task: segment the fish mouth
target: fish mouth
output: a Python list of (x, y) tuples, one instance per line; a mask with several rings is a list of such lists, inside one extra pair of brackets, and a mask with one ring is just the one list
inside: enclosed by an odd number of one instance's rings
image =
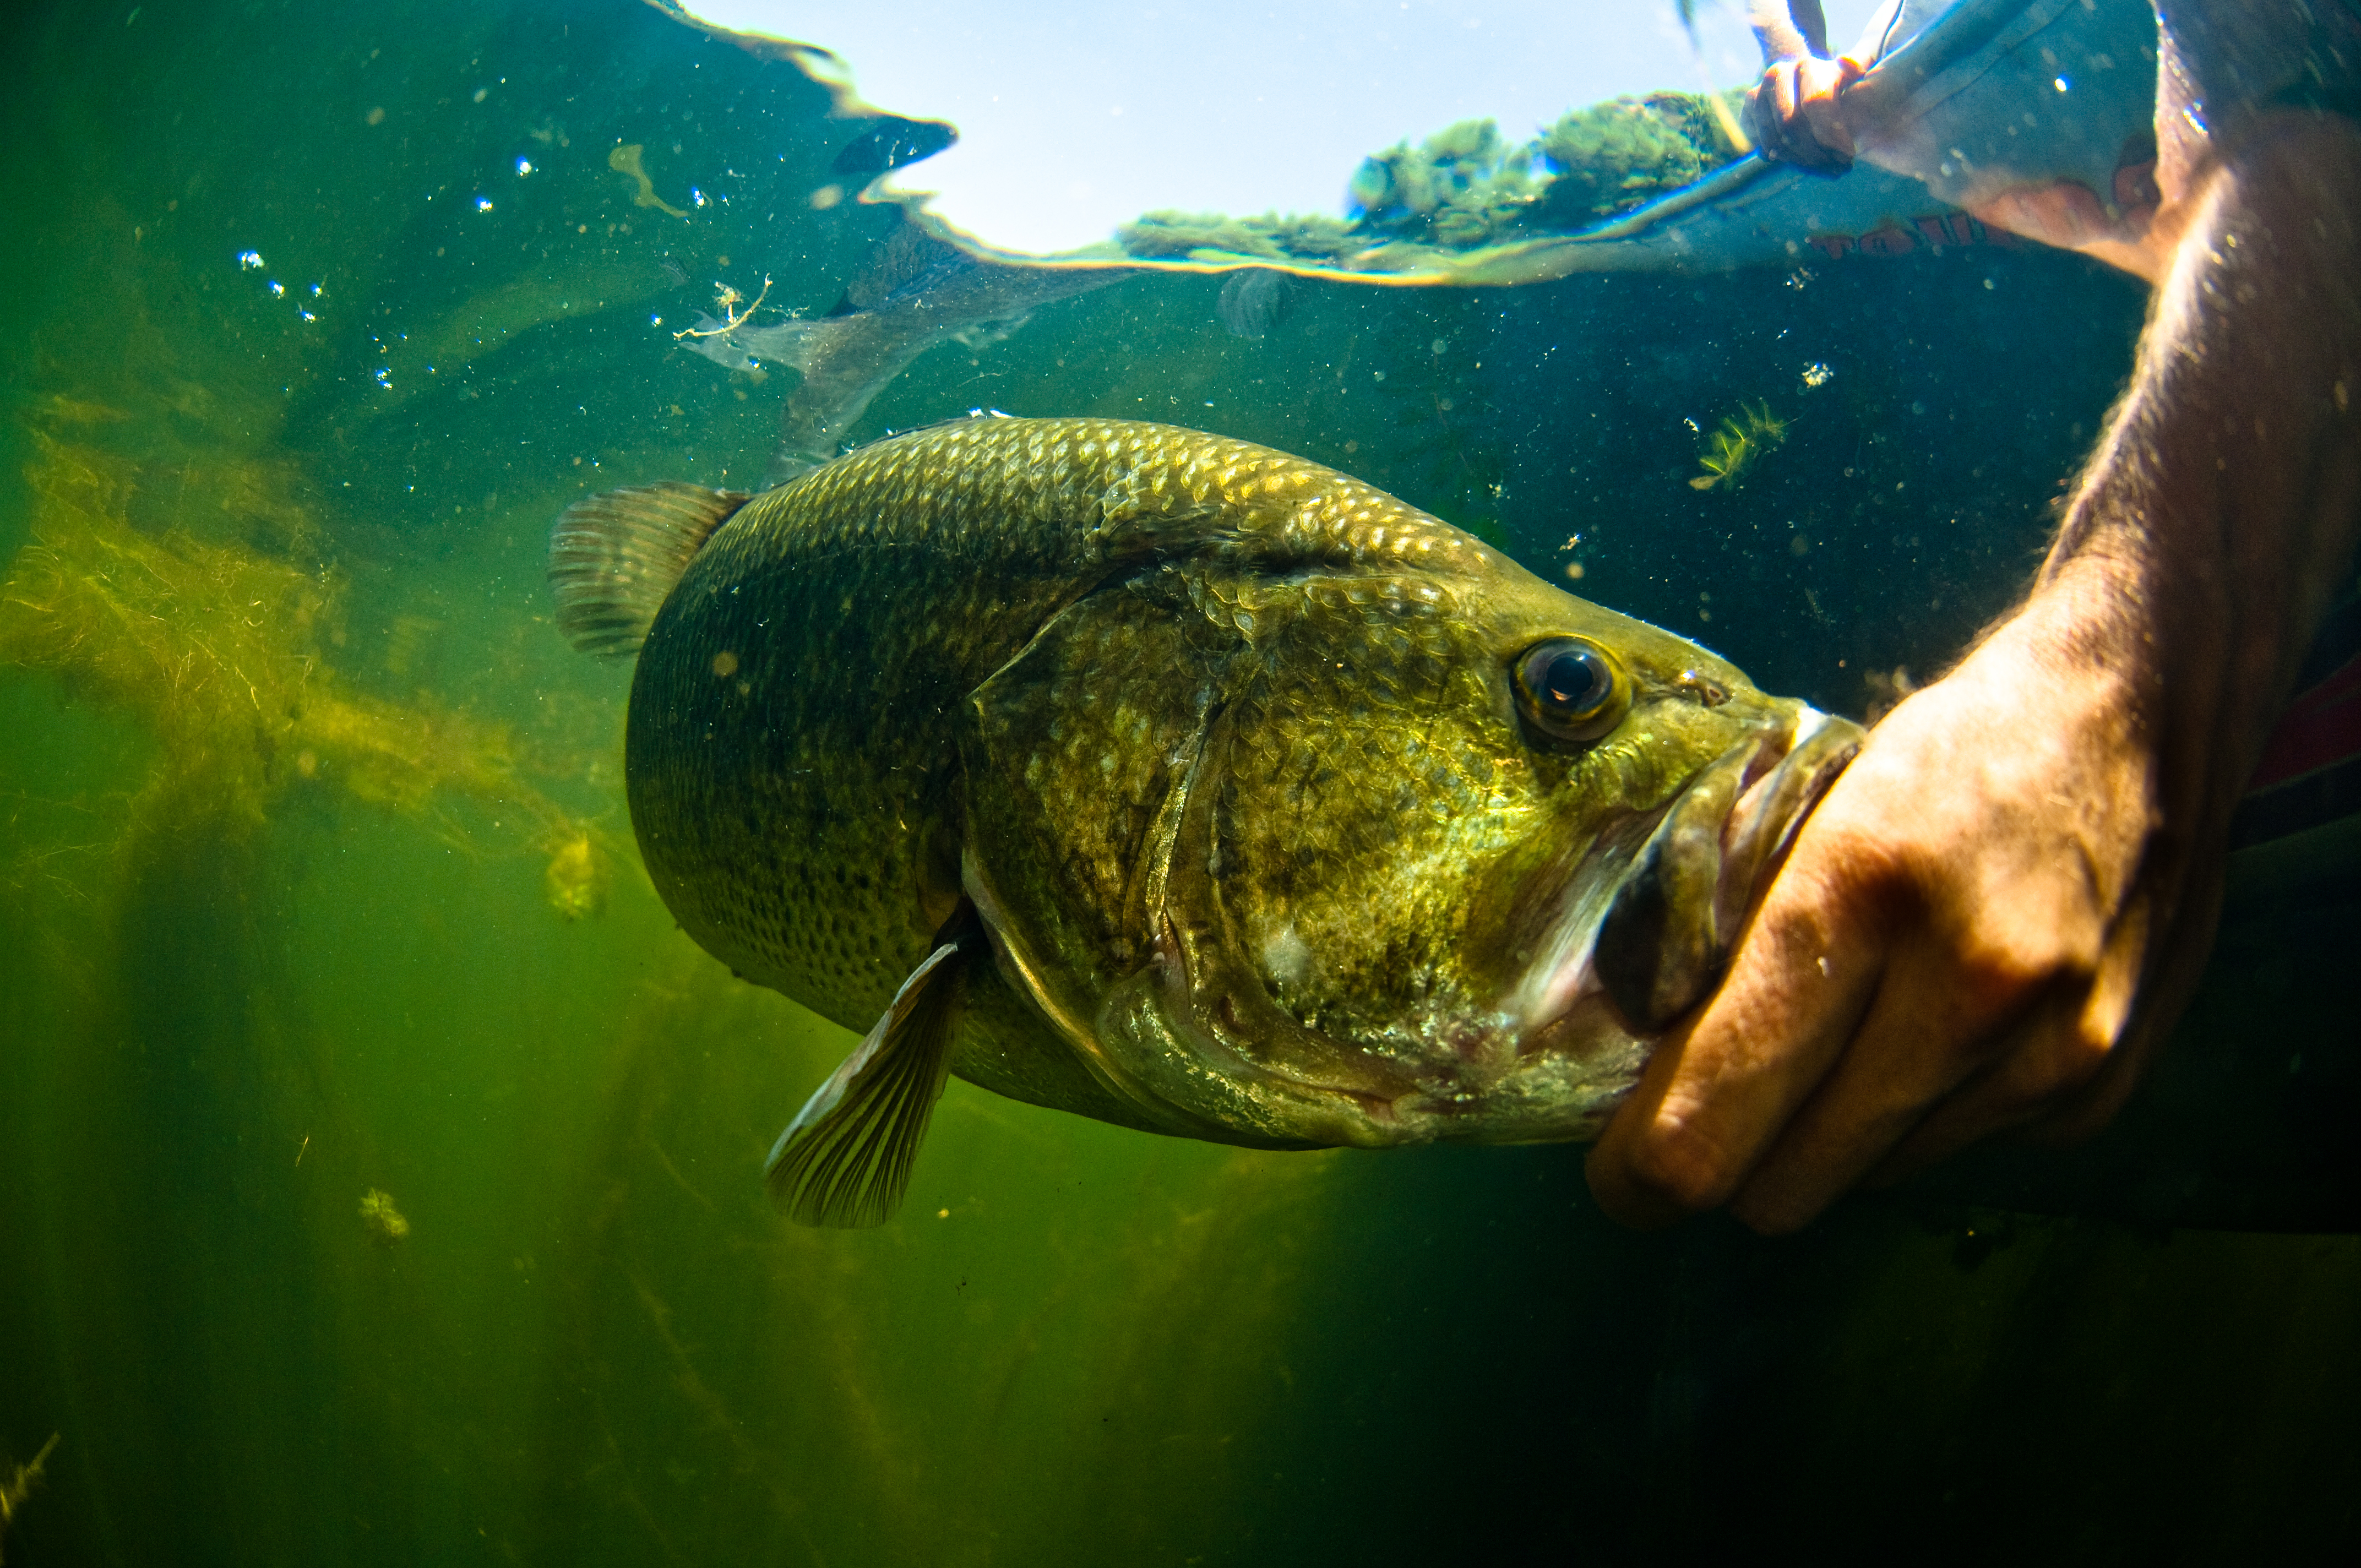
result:
[(1656, 1035), (1701, 1000), (1721, 975), (1752, 904), (1810, 811), (1858, 750), (1865, 732), (1850, 721), (1799, 704), (1785, 723), (1752, 735), (1707, 765), (1668, 806), (1619, 883), (1598, 925), (1585, 967), (1625, 1026), (1638, 1036)]
[(1851, 722), (1799, 704), (1786, 723), (1752, 736), (1708, 765), (1666, 808), (1618, 886), (1598, 925), (1589, 955), (1589, 970), (1625, 1025), (1641, 1036), (1657, 1034), (1702, 999), (1726, 966), (1734, 940), (1766, 875), (1829, 784), (1858, 751), (1863, 732)]

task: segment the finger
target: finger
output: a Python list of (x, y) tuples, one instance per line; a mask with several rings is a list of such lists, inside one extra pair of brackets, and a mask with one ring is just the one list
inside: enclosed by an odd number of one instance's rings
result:
[(1642, 1147), (1677, 1072), (1690, 1028), (1684, 1025), (1662, 1041), (1651, 1055), (1642, 1078), (1586, 1157), (1586, 1179), (1603, 1212), (1617, 1223), (1636, 1229), (1659, 1229), (1687, 1216), (1694, 1209), (1670, 1193), (1660, 1174), (1647, 1168)]
[(1768, 74), (1750, 91), (1745, 100), (1742, 117), (1744, 129), (1752, 140), (1755, 149), (1765, 157), (1776, 160), (1779, 156), (1778, 149), (1784, 139), (1784, 131), (1779, 122), (1773, 80)]
[(2201, 981), (2218, 921), (2224, 871), (2218, 856), (2209, 866), (2190, 875), (2177, 918), (2161, 933), (2152, 924), (2157, 901), (2147, 889), (2135, 895), (2111, 929), (2084, 1030), (2112, 1033), (2114, 1042), (2086, 1082), (2052, 1099), (2026, 1127), (2030, 1137), (2061, 1146), (2091, 1136), (2111, 1122)]
[(1756, 92), (1763, 103), (1762, 150), (1776, 160), (1791, 160), (1795, 151), (1795, 119), (1797, 110), (1795, 60), (1784, 59), (1767, 70)]
[(1855, 152), (1855, 142), (1839, 94), (1859, 75), (1858, 69), (1850, 60), (1812, 61), (1799, 69), (1797, 88), (1801, 117), (1809, 135), (1819, 147), (1824, 162), (1849, 165)]
[(1790, 59), (1780, 61), (1770, 73), (1773, 87), (1778, 123), (1784, 138), (1791, 138), (1801, 106), (1801, 86), (1798, 60)]
[(1928, 942), (1895, 958), (1859, 1031), (1816, 1094), (1797, 1111), (1730, 1205), (1736, 1218), (1764, 1234), (1783, 1234), (1801, 1227), (1875, 1168), (1939, 1104), (1999, 1055), (2009, 1034), (2008, 1013), (2026, 1005), (2027, 991), (2018, 985), (1962, 985), (1962, 974), (1946, 946)]
[(1886, 947), (1873, 904), (1832, 869), (1864, 852), (1844, 834), (1815, 835), (1809, 825), (1741, 942), (1730, 976), (1688, 1030), (1660, 1046), (1639, 1089), (1620, 1111), (1588, 1159), (1593, 1193), (1609, 1214), (1630, 1224), (1654, 1224), (1727, 1201), (1790, 1115), (1835, 1062), (1877, 991)]
[(1740, 110), (1741, 126), (1759, 150), (1770, 140), (1770, 106), (1764, 95), (1763, 84), (1760, 82), (1748, 91)]
[(2061, 990), (2046, 997), (2009, 1031), (1997, 1058), (1970, 1077), (1894, 1146), (1870, 1174), (1869, 1184), (1882, 1186), (1897, 1182), (1989, 1136), (2031, 1124), (2054, 1103), (2057, 1095), (2087, 1080), (2099, 1066), (2099, 1057), (2089, 1054), (2080, 1028), (2086, 1003), (2076, 992)]
[(1839, 169), (1850, 165), (1852, 142), (1831, 101), (1816, 91), (1816, 67), (1826, 62), (1793, 61), (1784, 82), (1781, 128), (1783, 159), (1797, 166), (1816, 170)]
[[(2044, 1142), (2070, 1143), (2094, 1133), (2110, 1121), (2139, 1074), (2160, 1025), (2169, 1025), (2187, 988), (2150, 985), (2147, 1009), (2136, 1020), (2132, 1014), (2149, 952), (2151, 901), (2142, 893), (2128, 900), (2111, 924), (2094, 971), (2089, 981), (2055, 987), (2016, 1025), (1993, 1065), (1967, 1082), (1892, 1152), (1873, 1176), (1882, 1184), (1900, 1179), (1995, 1133), (2026, 1128)], [(2202, 920), (2174, 934), (2181, 944), (2168, 951), (2168, 961), (2194, 959), (2187, 945), (2193, 937), (2210, 945), (2212, 921)]]
[(1820, 160), (1827, 164), (1850, 164), (1855, 153), (1854, 138), (1836, 101), (1828, 97), (1814, 97), (1804, 100), (1801, 118), (1810, 138), (1816, 143)]

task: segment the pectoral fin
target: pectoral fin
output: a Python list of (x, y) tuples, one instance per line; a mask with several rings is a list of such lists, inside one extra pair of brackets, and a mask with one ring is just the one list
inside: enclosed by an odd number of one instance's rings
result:
[(879, 1224), (892, 1215), (906, 1190), (916, 1154), (948, 1076), (950, 1042), (965, 966), (990, 950), (973, 906), (963, 904), (939, 935), (938, 948), (910, 974), (869, 1035), (807, 1102), (770, 1151), (765, 1179), (774, 1200), (796, 1221), (806, 1225), (850, 1228)]

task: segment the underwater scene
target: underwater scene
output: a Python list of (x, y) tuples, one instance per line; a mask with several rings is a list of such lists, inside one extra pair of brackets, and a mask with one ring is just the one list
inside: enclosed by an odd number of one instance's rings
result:
[[(1547, 941), (1493, 907), (1578, 857), (1487, 824), (1510, 785), (1454, 770), (1503, 727), (1572, 769), (1653, 677), (1710, 694), (1616, 776), (1658, 808), (1755, 713), (1784, 727), (1742, 783), (1798, 772), (1758, 849), (1764, 864), (1856, 740), (2021, 598), (2133, 368), (2150, 291), (2103, 262), (2015, 237), (1866, 162), (1855, 186), (1747, 159), (1737, 92), (1670, 56), (1660, 89), (1519, 125), (1404, 126), (1311, 215), (1148, 212), (1101, 247), (1031, 267), (876, 192), (954, 135), (909, 111), (864, 114), (809, 62), (637, 0), (57, 2), (7, 11), (0, 410), (0, 1561), (8, 1563), (1579, 1563), (1798, 1551), (1955, 1563), (2345, 1559), (2361, 1541), (2361, 1006), (2349, 980), (2361, 925), (2350, 767), (2241, 818), (2219, 938), (2170, 1044), (2114, 1126), (2077, 1149), (1985, 1145), (1773, 1240), (1715, 1213), (1646, 1233), (1610, 1221), (1585, 1181), (1586, 1144), (1722, 958), (1600, 957), (1595, 1037), (1516, 1046), (1534, 1073), (1412, 1104), (1391, 1077), (1452, 984), (1543, 986), (1481, 967)], [(1406, 743), (1366, 672), (1394, 670), (1354, 551), (1296, 646), (1235, 691), (1176, 605), (1249, 644), (1311, 568), (1266, 567), (1256, 497), (1293, 487), (1484, 581), (1416, 625), (1421, 658), (1505, 638), (1519, 702)], [(1138, 893), (1118, 830), (1261, 881), (1175, 941), (1213, 967), (1221, 921), (1249, 932), (1311, 1095), (1242, 1089), (1211, 1055), (1155, 1077), (1174, 1029), (1135, 960)], [(1075, 535), (1039, 478), (1115, 451), (1258, 477)], [(892, 567), (765, 610), (778, 563), (744, 540), (796, 500), (849, 540), (917, 516)], [(709, 739), (794, 712), (803, 735), (741, 811)], [(1106, 621), (994, 643), (1006, 604), (1071, 607), (1117, 562)], [(1137, 1026), (1099, 1056), (1037, 1051), (1078, 997)], [(1213, 807), (1170, 806), (1212, 729), (1245, 758)], [(926, 771), (956, 702), (978, 718), (959, 790)], [(1633, 928), (1620, 883), (1581, 906), (1581, 938)], [(2361, 650), (2349, 565), (2322, 657)], [(1322, 1025), (1400, 1046), (1328, 1053)], [(2081, 5), (2136, 38), (2148, 11)], [(1608, 860), (1652, 866), (1643, 825)]]

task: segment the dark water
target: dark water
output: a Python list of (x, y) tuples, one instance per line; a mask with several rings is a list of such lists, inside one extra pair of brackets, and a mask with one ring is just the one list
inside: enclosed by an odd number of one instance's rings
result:
[[(671, 341), (719, 278), (824, 310), (891, 214), (806, 200), (857, 135), (804, 81), (619, 1), (558, 6), (158, 5), (16, 9), (7, 16), (0, 445), (0, 1475), (61, 1434), (4, 1542), (9, 1563), (1592, 1562), (1719, 1557), (1789, 1543), (1956, 1562), (2344, 1556), (2361, 1534), (2361, 1246), (2352, 1236), (2187, 1229), (2118, 1201), (2009, 1212), (1971, 1179), (1845, 1206), (1797, 1240), (1763, 1245), (1718, 1219), (1642, 1238), (1599, 1220), (1573, 1148), (1263, 1156), (1136, 1135), (950, 1087), (900, 1222), (868, 1234), (796, 1231), (770, 1212), (757, 1173), (770, 1136), (849, 1041), (781, 997), (740, 985), (675, 931), (636, 867), (618, 777), (624, 672), (573, 658), (548, 626), (540, 579), (548, 521), (584, 490), (661, 477), (750, 479), (765, 458), (785, 379), (732, 377)], [(1505, 293), (1302, 287), (1265, 338), (1224, 331), (1215, 279), (1149, 278), (1049, 307), (1005, 344), (938, 349), (875, 402), (860, 437), (974, 408), (1161, 418), (1261, 441), (1345, 467), (1737, 659), (1766, 687), (1861, 714), (1898, 665), (1928, 676), (2015, 593), (2128, 366), (2144, 296), (2076, 258), (1986, 246), (1735, 276), (1587, 278)], [(2176, 1120), (2098, 1148), (2202, 1162), (2220, 1081), (2270, 1073), (2330, 1106), (2285, 1047), (2354, 1039), (2354, 899), (2333, 890), (2235, 923), (2180, 1047), (2200, 1070)], [(1750, 402), (1791, 424), (1737, 491), (1693, 489), (1703, 435)], [(671, 217), (607, 163), (631, 142)], [(397, 1241), (361, 1217), (375, 1190), (408, 1221)], [(2239, 1131), (2266, 1164), (2290, 1123)]]

